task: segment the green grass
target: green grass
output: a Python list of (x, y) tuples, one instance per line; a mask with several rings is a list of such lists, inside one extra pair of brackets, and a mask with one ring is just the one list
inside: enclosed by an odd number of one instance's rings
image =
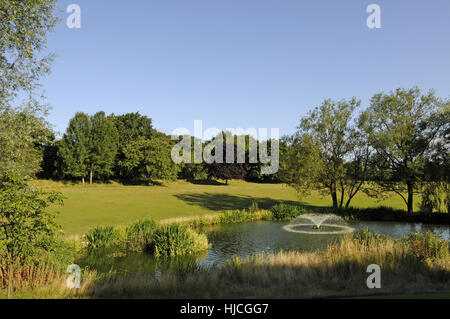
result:
[[(64, 207), (58, 207), (52, 208), (60, 212), (57, 221), (62, 225), (65, 235), (70, 236), (85, 234), (88, 230), (96, 226), (127, 224), (140, 219), (149, 218), (159, 221), (163, 220), (216, 214), (228, 210), (241, 209), (250, 207), (255, 200), (260, 208), (266, 209), (279, 202), (294, 204), (299, 202), (298, 196), (292, 188), (279, 184), (261, 184), (233, 181), (228, 185), (206, 185), (194, 184), (183, 181), (166, 183), (162, 186), (124, 186), (116, 183), (87, 185), (84, 188), (80, 185), (65, 184), (51, 181), (35, 181), (36, 185), (41, 188), (61, 191), (66, 197)], [(404, 209), (404, 204), (397, 195), (382, 201), (377, 201), (361, 193), (353, 199), (352, 206), (364, 208), (382, 205), (397, 208)], [(300, 200), (304, 204), (318, 206), (330, 206), (330, 198), (315, 194)]]

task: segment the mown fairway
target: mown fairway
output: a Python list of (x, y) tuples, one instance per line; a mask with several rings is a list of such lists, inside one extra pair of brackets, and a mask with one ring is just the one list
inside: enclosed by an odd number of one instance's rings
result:
[[(64, 206), (53, 208), (60, 212), (57, 221), (61, 224), (66, 235), (81, 235), (94, 226), (112, 224), (123, 224), (142, 218), (151, 218), (159, 220), (183, 217), (191, 217), (217, 213), (225, 210), (246, 208), (250, 206), (252, 201), (256, 201), (261, 208), (269, 207), (278, 201), (288, 201), (299, 202), (298, 196), (292, 188), (279, 184), (259, 184), (234, 181), (227, 185), (200, 185), (181, 181), (166, 183), (162, 186), (124, 186), (116, 183), (87, 185), (84, 188), (80, 185), (65, 185), (61, 183), (46, 181), (39, 181), (35, 182), (39, 187), (49, 190), (57, 190), (62, 192), (66, 198)], [(352, 202), (353, 206), (362, 207), (377, 206), (381, 205), (404, 209), (404, 205), (399, 196), (394, 196), (386, 200), (377, 201), (361, 193)], [(330, 206), (330, 197), (322, 197), (316, 194), (301, 199), (301, 203), (317, 206)]]

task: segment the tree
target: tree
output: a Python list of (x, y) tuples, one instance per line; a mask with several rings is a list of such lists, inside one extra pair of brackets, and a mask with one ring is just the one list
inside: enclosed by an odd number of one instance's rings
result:
[[(49, 73), (52, 55), (42, 56), (42, 52), (45, 48), (47, 33), (52, 31), (58, 20), (54, 14), (57, 0), (25, 0), (21, 1), (9, 0), (1, 0), (0, 5), (0, 173), (10, 171), (21, 176), (34, 176), (39, 169), (41, 155), (36, 145), (45, 142), (52, 133), (43, 118), (46, 114), (47, 105), (41, 105), (40, 100), (35, 97), (39, 82), (42, 77)], [(12, 105), (17, 100), (19, 91), (24, 102), (21, 107), (17, 108)]]
[[(196, 180), (206, 180), (208, 176), (206, 168), (203, 162), (203, 148), (204, 146), (202, 140), (193, 136), (187, 135), (179, 136), (177, 142), (190, 143), (190, 162), (186, 163), (183, 162), (179, 163), (180, 169), (179, 178), (186, 179), (191, 181)], [(196, 147), (199, 149), (198, 153), (195, 152)]]
[(282, 156), (281, 171), (282, 179), (289, 185), (293, 186), (298, 193), (307, 193), (314, 188), (323, 194), (328, 194), (332, 197), (333, 208), (348, 207), (353, 197), (359, 192), (366, 178), (367, 169), (368, 149), (365, 145), (363, 135), (358, 132), (352, 123), (354, 111), (360, 106), (360, 102), (354, 98), (348, 101), (339, 101), (325, 100), (321, 106), (316, 108), (306, 116), (302, 118), (298, 130), (294, 136), (284, 138), (283, 144), (285, 145)]
[(40, 54), (45, 48), (47, 33), (53, 31), (54, 27), (58, 20), (54, 14), (56, 7), (56, 0), (2, 0), (0, 3), (0, 109), (5, 107), (16, 97), (18, 92), (22, 91), (25, 95), (32, 96), (35, 90), (39, 85), (38, 81), (43, 76), (49, 73), (53, 56), (50, 55), (42, 57)]
[(118, 163), (120, 169), (130, 175), (135, 176), (139, 179), (143, 178), (148, 181), (149, 185), (152, 184), (155, 179), (165, 179), (174, 180), (177, 178), (180, 167), (172, 161), (171, 156), (172, 145), (170, 138), (161, 133), (155, 133), (151, 139), (140, 137), (136, 140), (129, 143), (124, 146), (123, 151), (124, 159)]
[(146, 139), (150, 139), (155, 131), (152, 126), (152, 120), (146, 116), (137, 113), (128, 113), (117, 116), (113, 114), (110, 116), (114, 121), (119, 137), (118, 151), (116, 157), (116, 165), (114, 169), (117, 176), (124, 179), (132, 179), (137, 177), (130, 174), (134, 171), (130, 171), (124, 167), (117, 164), (125, 160), (124, 149), (126, 145), (142, 137)]
[(90, 119), (91, 125), (89, 152), (89, 158), (88, 163), (90, 179), (90, 184), (92, 184), (94, 175), (97, 175), (103, 178), (109, 178), (113, 173), (113, 169), (118, 148), (119, 138), (117, 129), (112, 119), (106, 117), (104, 112), (98, 112)]
[(376, 169), (374, 178), (379, 188), (376, 195), (379, 196), (379, 192), (394, 192), (402, 198), (406, 205), (409, 213), (413, 212), (414, 194), (420, 191), (420, 184), (424, 178), (424, 167), (427, 159), (431, 157), (434, 149), (433, 145), (438, 142), (438, 137), (442, 135), (448, 123), (444, 116), (445, 105), (449, 104), (436, 97), (433, 91), (423, 95), (419, 89), (417, 87), (410, 89), (398, 89), (388, 94), (380, 93), (372, 97), (370, 107), (360, 115), (359, 126), (367, 134), (370, 145), (375, 151), (373, 158), (373, 164)]
[(118, 145), (118, 133), (112, 119), (105, 116), (105, 112), (99, 112), (91, 117), (84, 113), (76, 113), (74, 117), (70, 121), (66, 132), (60, 144), (59, 153), (64, 162), (64, 174), (82, 179), (83, 184), (86, 177), (89, 175), (90, 184), (92, 184), (94, 176), (98, 176), (103, 178), (107, 178), (113, 174), (112, 170), (114, 166)]
[[(238, 160), (237, 149), (238, 151), (237, 143), (235, 143), (235, 137), (225, 132), (220, 132), (211, 142), (207, 148), (211, 153), (212, 157), (211, 156), (212, 161), (205, 162), (208, 174), (208, 178), (212, 178), (212, 177), (225, 180), (228, 186), (228, 179), (244, 179), (246, 172), (244, 167), (244, 163), (239, 163)], [(227, 150), (231, 150), (233, 152), (232, 157), (227, 159)]]
[(61, 194), (57, 192), (52, 192), (48, 193), (35, 190), (29, 187), (25, 180), (11, 173), (4, 173), (0, 178), (0, 254), (3, 260), (6, 260), (8, 264), (8, 299), (11, 293), (12, 275), (14, 269), (14, 265), (21, 265), (25, 263), (27, 259), (31, 258), (38, 249), (51, 250), (51, 241), (45, 241), (41, 239), (45, 236), (50, 237), (54, 236), (57, 228), (55, 221), (55, 215), (47, 211), (48, 206), (54, 203), (58, 203), (62, 204), (63, 199)]
[(43, 118), (43, 113), (38, 109), (31, 106), (20, 108), (14, 109), (10, 108), (0, 111), (0, 174), (7, 172), (11, 172), (23, 177), (33, 177), (40, 170), (40, 166), (42, 159), (42, 146), (51, 140), (53, 134), (49, 128), (47, 123)]
[(61, 141), (59, 149), (59, 155), (63, 160), (64, 164), (63, 171), (64, 175), (82, 179), (83, 186), (85, 183), (85, 179), (89, 171), (89, 163), (91, 143), (91, 124), (89, 116), (87, 114), (79, 112), (70, 120), (69, 125)]

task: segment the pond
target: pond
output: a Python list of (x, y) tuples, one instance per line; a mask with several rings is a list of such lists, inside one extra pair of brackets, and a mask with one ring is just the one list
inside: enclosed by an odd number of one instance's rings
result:
[[(325, 221), (323, 233), (319, 231), (315, 234), (308, 233), (312, 230), (312, 224), (307, 227), (303, 226), (295, 226), (298, 222), (285, 223), (261, 221), (248, 223), (210, 226), (201, 230), (207, 234), (211, 247), (209, 251), (197, 256), (163, 259), (159, 259), (145, 253), (114, 257), (102, 254), (92, 255), (78, 262), (81, 266), (96, 270), (100, 273), (111, 273), (115, 274), (126, 273), (149, 272), (183, 269), (193, 265), (198, 265), (202, 267), (219, 266), (234, 256), (246, 257), (259, 253), (275, 253), (282, 250), (311, 251), (324, 248), (343, 235), (328, 232), (334, 227), (328, 227)], [(425, 232), (429, 231), (441, 235), (445, 240), (450, 240), (450, 225), (429, 225), (417, 223), (357, 221), (345, 223), (345, 226), (358, 230), (367, 228), (371, 231), (397, 238), (407, 235), (412, 232)], [(290, 228), (295, 231), (286, 231)]]

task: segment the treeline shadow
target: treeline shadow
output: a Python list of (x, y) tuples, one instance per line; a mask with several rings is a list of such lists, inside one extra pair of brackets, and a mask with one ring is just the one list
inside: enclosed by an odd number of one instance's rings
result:
[(198, 193), (178, 194), (172, 195), (176, 198), (194, 206), (198, 206), (215, 211), (245, 209), (251, 206), (252, 202), (256, 202), (259, 208), (264, 209), (268, 209), (276, 204), (283, 203), (292, 205), (301, 206), (299, 202), (288, 200), (278, 200), (271, 198), (266, 198), (241, 195), (232, 195), (224, 193)]
[(228, 185), (224, 182), (220, 182), (216, 180), (209, 180), (205, 179), (201, 180), (188, 179), (187, 181), (192, 184), (199, 185), (203, 185), (220, 186), (226, 186)]

